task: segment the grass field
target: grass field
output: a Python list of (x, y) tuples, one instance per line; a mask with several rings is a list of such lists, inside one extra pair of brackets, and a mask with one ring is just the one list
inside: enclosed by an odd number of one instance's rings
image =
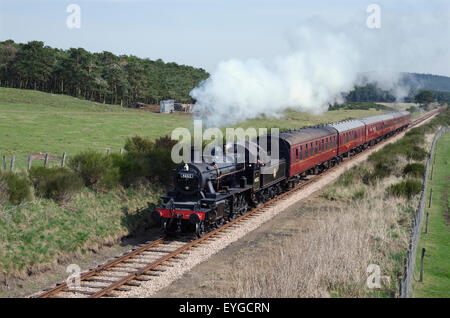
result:
[[(63, 152), (67, 152), (69, 157), (83, 150), (92, 149), (103, 151), (109, 148), (113, 151), (119, 151), (127, 137), (139, 135), (153, 139), (166, 134), (170, 135), (173, 129), (177, 127), (191, 127), (192, 117), (182, 114), (161, 114), (86, 101), (63, 95), (56, 95), (28, 90), (0, 88), (0, 155), (16, 156), (16, 168), (26, 167), (27, 157), (30, 153), (49, 153), (58, 162)], [(339, 110), (326, 112), (322, 115), (316, 116), (301, 112), (287, 111), (281, 119), (268, 119), (264, 118), (252, 120), (236, 125), (240, 127), (293, 128), (372, 115), (381, 112), (374, 110)], [(42, 161), (34, 161), (32, 165), (42, 165)]]
[[(432, 178), (429, 182), (425, 214), (429, 212), (428, 234), (425, 234), (425, 222), (424, 222), (417, 251), (415, 277), (417, 281), (419, 277), (421, 254), (422, 248), (426, 249), (424, 261), (424, 269), (423, 282), (415, 282), (414, 287), (414, 297), (450, 297), (450, 223), (449, 206), (450, 184), (450, 133), (446, 133), (441, 136), (436, 145), (435, 152), (435, 163)], [(428, 208), (430, 191), (431, 186), (433, 190), (432, 197), (431, 208)]]

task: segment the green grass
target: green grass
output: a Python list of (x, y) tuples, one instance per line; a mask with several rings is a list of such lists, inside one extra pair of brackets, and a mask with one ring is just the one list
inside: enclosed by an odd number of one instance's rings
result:
[[(414, 297), (442, 297), (446, 298), (450, 297), (450, 231), (449, 216), (445, 221), (444, 210), (448, 216), (450, 188), (450, 133), (446, 133), (441, 136), (436, 145), (435, 152), (435, 164), (433, 171), (432, 180), (429, 181), (426, 206), (424, 214), (424, 220), (417, 252), (416, 261), (415, 278), (419, 279), (420, 262), (421, 258), (422, 248), (426, 249), (424, 264), (424, 271), (423, 282), (414, 282)], [(425, 216), (428, 211), (429, 215), (428, 233), (425, 235)], [(430, 191), (431, 186), (433, 190), (431, 208), (428, 208)]]
[(120, 189), (106, 193), (98, 193), (85, 189), (74, 199), (70, 206), (66, 207), (58, 205), (51, 200), (37, 199), (32, 202), (16, 207), (9, 207), (0, 213), (0, 276), (24, 277), (30, 273), (50, 268), (56, 262), (66, 259), (75, 253), (84, 253), (89, 250), (94, 250), (101, 245), (115, 242), (124, 236), (132, 234), (140, 234), (153, 224), (149, 210), (144, 210), (147, 201), (156, 202), (162, 193), (161, 188), (157, 187), (140, 188), (134, 189)]
[[(115, 105), (108, 105), (82, 100), (68, 96), (51, 94), (35, 91), (4, 88), (0, 88), (0, 155), (5, 155), (9, 157), (16, 155), (16, 168), (26, 167), (27, 157), (30, 153), (49, 152), (54, 159), (55, 165), (59, 162), (63, 152), (70, 156), (87, 149), (104, 151), (108, 148), (116, 152), (123, 147), (126, 138), (138, 135), (152, 139), (171, 133), (177, 127), (191, 127), (192, 120), (190, 116), (179, 114), (160, 114), (144, 111), (125, 108)], [(236, 127), (258, 127), (288, 129), (377, 114), (381, 111), (372, 110), (343, 110), (329, 111), (321, 115), (311, 115), (307, 113), (292, 111), (287, 111), (283, 117), (279, 119), (265, 118), (255, 119), (236, 125)], [(32, 165), (42, 165), (42, 161), (35, 161)]]

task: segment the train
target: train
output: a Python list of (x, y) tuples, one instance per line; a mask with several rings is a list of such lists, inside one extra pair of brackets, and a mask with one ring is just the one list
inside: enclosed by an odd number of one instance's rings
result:
[[(411, 123), (410, 113), (406, 111), (397, 111), (384, 114), (280, 132), (277, 136), (278, 147), (277, 160), (270, 161), (248, 160), (255, 148), (269, 158), (272, 154), (268, 141), (274, 136), (268, 135), (264, 147), (260, 141), (261, 136), (245, 143), (231, 145), (234, 151), (223, 152), (223, 160), (212, 161), (205, 157), (198, 163), (182, 163), (175, 169), (173, 177), (174, 188), (161, 198), (162, 203), (152, 212), (153, 219), (160, 223), (166, 235), (175, 235), (181, 232), (194, 232), (199, 238), (211, 230), (246, 213), (250, 209), (270, 200), (300, 183), (307, 175), (316, 175), (342, 162), (346, 157), (350, 157), (407, 128)], [(236, 149), (243, 146), (245, 157)]]

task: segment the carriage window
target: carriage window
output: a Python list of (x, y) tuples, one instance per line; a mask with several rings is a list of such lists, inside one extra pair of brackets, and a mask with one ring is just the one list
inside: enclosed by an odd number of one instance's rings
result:
[(306, 144), (305, 147), (305, 159), (309, 157), (308, 150), (308, 144)]
[(303, 146), (300, 146), (300, 160), (303, 160)]
[(311, 143), (310, 146), (310, 156), (312, 157), (313, 156), (314, 148), (313, 143)]
[(325, 141), (325, 150), (328, 150), (328, 138), (326, 138)]
[(299, 159), (299, 149), (297, 148), (295, 149), (296, 155), (296, 161), (300, 160)]
[(320, 142), (316, 141), (315, 146), (315, 154), (317, 155), (319, 152), (319, 143)]
[(324, 145), (324, 141), (322, 138), (321, 145), (321, 152), (323, 152), (325, 150)]

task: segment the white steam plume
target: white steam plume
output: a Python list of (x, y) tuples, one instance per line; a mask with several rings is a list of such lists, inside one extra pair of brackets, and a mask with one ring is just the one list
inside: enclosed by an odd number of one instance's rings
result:
[[(370, 30), (364, 27), (358, 29), (350, 25), (338, 27), (330, 27), (316, 21), (305, 24), (290, 35), (291, 53), (271, 60), (253, 59), (242, 61), (234, 59), (219, 63), (216, 69), (207, 80), (191, 91), (190, 95), (196, 100), (196, 108), (202, 115), (206, 125), (219, 127), (233, 124), (263, 115), (270, 117), (279, 117), (288, 108), (317, 114), (327, 110), (329, 104), (342, 101), (342, 94), (351, 90), (360, 83), (362, 72), (369, 82), (376, 82), (380, 88), (392, 90), (398, 99), (407, 95), (407, 89), (399, 84), (401, 71), (414, 71), (410, 67), (425, 62), (427, 57), (435, 63), (436, 42), (423, 36), (426, 32), (423, 24), (398, 26), (398, 20), (391, 21), (391, 27), (387, 26), (390, 22), (385, 19), (385, 27), (378, 30)], [(418, 45), (414, 39), (414, 28), (420, 28), (422, 42)], [(428, 33), (434, 32), (439, 22), (435, 22)], [(442, 46), (448, 47), (441, 39)]]

